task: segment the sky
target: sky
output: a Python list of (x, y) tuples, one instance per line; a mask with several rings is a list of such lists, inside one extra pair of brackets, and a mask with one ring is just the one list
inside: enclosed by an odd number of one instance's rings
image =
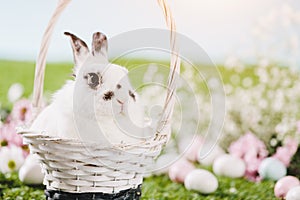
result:
[[(294, 6), (300, 8), (300, 2), (294, 0), (198, 0), (169, 0), (177, 26), (178, 32), (188, 37), (200, 45), (215, 62), (222, 62), (235, 51), (243, 48), (247, 48), (252, 41), (252, 32), (259, 19), (265, 15), (270, 9), (278, 7), (284, 2), (292, 2)], [(102, 31), (110, 38), (125, 32), (141, 28), (166, 28), (162, 13), (155, 0), (73, 0), (61, 17), (54, 33), (48, 56), (48, 61), (70, 61), (72, 58), (69, 42), (63, 34), (64, 31), (70, 31), (90, 42), (92, 33), (96, 31)], [(50, 17), (56, 5), (57, 0), (0, 0), (0, 59), (35, 60), (38, 52), (43, 32)]]

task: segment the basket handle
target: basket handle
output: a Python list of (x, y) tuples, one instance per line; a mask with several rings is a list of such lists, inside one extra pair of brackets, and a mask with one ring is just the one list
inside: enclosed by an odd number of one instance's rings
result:
[[(175, 102), (176, 80), (176, 73), (179, 74), (180, 70), (180, 60), (178, 54), (178, 50), (176, 40), (176, 29), (175, 22), (172, 15), (171, 11), (165, 0), (157, 0), (157, 1), (163, 12), (165, 19), (167, 25), (170, 30), (171, 61), (170, 64), (170, 72), (168, 80), (168, 89), (166, 98), (161, 119), (156, 130), (156, 135), (154, 140), (160, 140), (164, 138), (169, 138), (171, 132), (164, 129), (170, 122)], [(58, 4), (48, 24), (43, 36), (41, 45), (39, 53), (36, 64), (35, 73), (33, 93), (33, 97), (32, 102), (34, 110), (34, 118), (38, 115), (42, 108), (42, 103), (44, 82), (44, 78), (46, 63), (46, 58), (53, 33), (56, 24), (63, 11), (67, 7), (71, 0), (59, 0)]]
[(169, 139), (171, 134), (171, 130), (170, 125), (175, 103), (175, 95), (177, 86), (176, 83), (176, 78), (180, 73), (180, 67), (181, 61), (179, 57), (177, 42), (176, 33), (176, 26), (175, 21), (172, 15), (170, 8), (164, 0), (157, 0), (161, 8), (162, 8), (166, 23), (170, 31), (170, 44), (171, 50), (170, 67), (170, 71), (168, 79), (167, 93), (162, 113), (161, 118), (157, 126), (156, 130), (156, 134), (154, 137), (154, 141), (163, 141), (163, 144), (167, 143), (168, 139)]
[(33, 94), (32, 104), (34, 109), (35, 114), (34, 118), (41, 111), (43, 94), (44, 81), (44, 77), (46, 64), (46, 57), (48, 52), (49, 46), (53, 33), (56, 24), (61, 14), (67, 6), (71, 1), (72, 0), (59, 0), (57, 7), (50, 20), (44, 33), (39, 53), (36, 64), (35, 71)]

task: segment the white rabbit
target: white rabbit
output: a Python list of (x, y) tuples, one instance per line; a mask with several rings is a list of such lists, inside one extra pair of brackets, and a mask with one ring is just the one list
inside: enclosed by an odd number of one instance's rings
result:
[(109, 62), (107, 56), (107, 39), (105, 35), (99, 32), (93, 33), (92, 52), (90, 52), (85, 42), (69, 32), (64, 33), (71, 38), (71, 43), (73, 51), (75, 66), (73, 72), (75, 80), (69, 80), (53, 97), (52, 103), (43, 110), (31, 126), (31, 129), (35, 131), (42, 131), (46, 134), (51, 136), (68, 139), (75, 139), (83, 141), (107, 144), (118, 144), (122, 143), (129, 144), (145, 139), (144, 128), (144, 111), (138, 95), (134, 91), (129, 81), (127, 69), (123, 67)]

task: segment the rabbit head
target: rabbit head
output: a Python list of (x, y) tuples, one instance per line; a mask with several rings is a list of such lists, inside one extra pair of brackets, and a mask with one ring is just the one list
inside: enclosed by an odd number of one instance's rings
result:
[[(107, 51), (108, 47), (107, 42), (107, 37), (103, 34), (99, 32), (93, 34), (92, 49), (91, 53), (85, 42), (74, 35), (70, 33), (64, 33), (68, 36), (70, 36), (74, 59), (75, 64), (73, 73), (75, 77), (74, 100), (75, 112), (80, 113), (81, 116), (90, 117), (88, 118), (94, 117), (103, 121), (112, 119), (117, 120), (121, 128), (125, 127), (140, 128), (143, 126), (144, 112), (138, 96), (130, 83), (128, 76), (128, 70), (121, 66), (108, 62)], [(141, 131), (136, 131), (130, 130), (130, 132), (139, 132)]]

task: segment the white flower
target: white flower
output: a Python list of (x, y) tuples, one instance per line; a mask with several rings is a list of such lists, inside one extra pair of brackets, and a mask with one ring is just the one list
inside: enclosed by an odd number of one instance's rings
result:
[(24, 88), (22, 84), (18, 83), (15, 83), (11, 85), (8, 91), (7, 97), (8, 95), (8, 100), (13, 103), (22, 97), (22, 96), (24, 92)]
[(22, 150), (20, 147), (15, 146), (5, 147), (7, 146), (3, 147), (2, 147), (0, 151), (0, 171), (3, 173), (5, 173), (19, 170), (19, 169), (22, 165), (24, 162), (24, 158)]

